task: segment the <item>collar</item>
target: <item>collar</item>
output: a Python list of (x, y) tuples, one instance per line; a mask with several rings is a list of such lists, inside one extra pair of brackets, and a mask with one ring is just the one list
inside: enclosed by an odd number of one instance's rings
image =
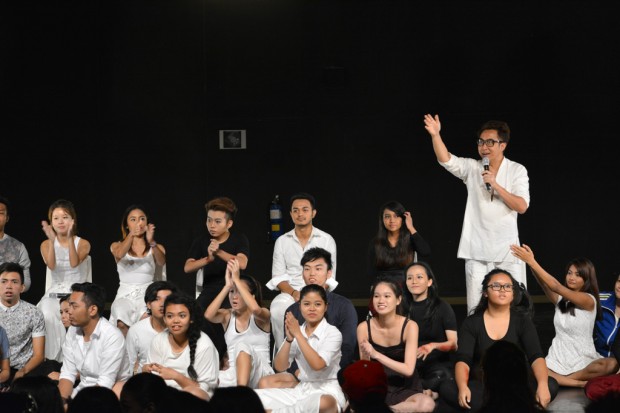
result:
[[(328, 323), (325, 317), (324, 317), (316, 328), (311, 335), (319, 339), (320, 340), (326, 334), (324, 334), (327, 329), (329, 324)], [(301, 327), (301, 331), (303, 335), (307, 338), (311, 338), (307, 336), (305, 330), (306, 324), (304, 321), (304, 323)]]
[(16, 310), (19, 306), (21, 302), (21, 298), (16, 304), (10, 307), (5, 306), (1, 301), (0, 304), (0, 309), (5, 312), (12, 312)]

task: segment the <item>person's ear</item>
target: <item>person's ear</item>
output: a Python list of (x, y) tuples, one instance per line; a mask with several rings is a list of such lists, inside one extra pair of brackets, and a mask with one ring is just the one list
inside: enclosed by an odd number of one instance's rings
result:
[(314, 219), (316, 215), (317, 211), (318, 210), (314, 209), (312, 211), (312, 219)]
[(231, 228), (233, 224), (233, 220), (231, 219), (230, 218), (227, 222), (227, 224), (226, 228), (229, 229)]

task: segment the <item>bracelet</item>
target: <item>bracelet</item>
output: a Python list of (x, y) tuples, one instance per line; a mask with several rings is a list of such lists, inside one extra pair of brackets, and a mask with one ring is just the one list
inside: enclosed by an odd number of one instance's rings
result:
[(158, 244), (154, 241), (150, 243), (149, 242), (149, 246), (152, 248), (155, 248), (157, 245)]
[(290, 342), (286, 336), (285, 337), (285, 341), (289, 343), (292, 343), (294, 339), (291, 339)]

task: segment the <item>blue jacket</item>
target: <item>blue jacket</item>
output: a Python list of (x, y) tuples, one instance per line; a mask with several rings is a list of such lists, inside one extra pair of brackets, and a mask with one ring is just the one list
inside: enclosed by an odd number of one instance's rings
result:
[(603, 315), (601, 320), (597, 320), (595, 324), (595, 334), (594, 341), (597, 352), (605, 357), (614, 357), (611, 351), (611, 347), (617, 332), (620, 327), (620, 319), (616, 321), (615, 313), (616, 301), (615, 293), (612, 291), (610, 292), (601, 292), (599, 293), (602, 315)]

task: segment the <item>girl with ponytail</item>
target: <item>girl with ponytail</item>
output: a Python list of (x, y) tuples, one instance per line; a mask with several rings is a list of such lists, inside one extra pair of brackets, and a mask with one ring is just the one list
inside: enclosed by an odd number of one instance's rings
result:
[(201, 331), (202, 312), (196, 300), (185, 294), (173, 293), (166, 298), (164, 306), (164, 320), (167, 328), (155, 336), (151, 344), (146, 364), (142, 370), (160, 375), (169, 386), (189, 392), (207, 401), (212, 395), (217, 384), (219, 367), (219, 355), (215, 346), (209, 337)]

